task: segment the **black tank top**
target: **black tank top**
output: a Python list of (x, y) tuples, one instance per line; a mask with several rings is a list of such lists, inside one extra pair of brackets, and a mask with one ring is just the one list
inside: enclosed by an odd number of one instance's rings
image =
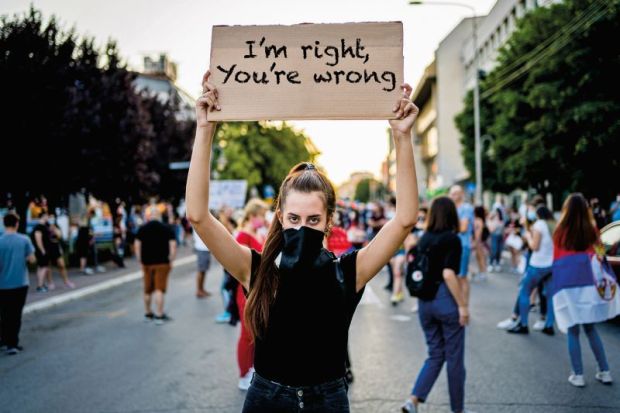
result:
[[(284, 385), (297, 386), (314, 385), (344, 377), (348, 340), (348, 331), (355, 310), (365, 289), (356, 292), (356, 263), (357, 251), (342, 256), (338, 261), (331, 252), (323, 249), (319, 258), (312, 267), (288, 273), (281, 271), (278, 292), (270, 313), (268, 326), (262, 337), (255, 339), (255, 370), (261, 376)], [(260, 263), (261, 255), (252, 249), (252, 279)]]

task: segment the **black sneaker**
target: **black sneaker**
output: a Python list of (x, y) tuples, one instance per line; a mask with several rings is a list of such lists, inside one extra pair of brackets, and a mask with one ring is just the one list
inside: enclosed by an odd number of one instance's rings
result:
[(517, 334), (529, 334), (529, 330), (527, 326), (524, 326), (520, 324), (511, 329), (507, 330), (508, 333)]
[(155, 324), (158, 325), (162, 325), (166, 322), (168, 322), (172, 320), (168, 315), (164, 313), (162, 316), (154, 316)]
[(154, 315), (153, 313), (148, 313), (144, 315), (144, 320), (145, 322), (149, 322), (153, 321), (155, 316)]
[(554, 328), (552, 327), (545, 327), (541, 332), (545, 334), (550, 336), (554, 336), (555, 334)]
[(36, 290), (37, 293), (44, 293), (48, 292), (48, 288), (45, 286), (39, 286), (41, 287), (37, 287)]

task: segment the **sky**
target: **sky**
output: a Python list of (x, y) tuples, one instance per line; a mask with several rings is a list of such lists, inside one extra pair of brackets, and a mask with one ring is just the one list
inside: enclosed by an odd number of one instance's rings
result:
[[(404, 30), (404, 57), (405, 81), (415, 87), (425, 68), (432, 60), (438, 44), (462, 18), (470, 16), (471, 12), (467, 8), (435, 5), (411, 6), (404, 0), (176, 0), (1, 0), (0, 15), (26, 12), (31, 3), (44, 14), (45, 19), (54, 13), (66, 28), (75, 27), (78, 33), (93, 36), (98, 44), (103, 45), (107, 38), (116, 39), (121, 54), (133, 69), (141, 69), (142, 55), (164, 52), (179, 65), (177, 84), (194, 97), (199, 96), (201, 78), (209, 63), (212, 25), (244, 25), (386, 21), (402, 21)], [(343, 183), (353, 171), (369, 171), (379, 176), (388, 148), (387, 121), (316, 121), (291, 121), (296, 128), (304, 130), (321, 152), (318, 163), (326, 169), (334, 183)], [(478, 14), (487, 14), (496, 0), (458, 0), (475, 8)]]

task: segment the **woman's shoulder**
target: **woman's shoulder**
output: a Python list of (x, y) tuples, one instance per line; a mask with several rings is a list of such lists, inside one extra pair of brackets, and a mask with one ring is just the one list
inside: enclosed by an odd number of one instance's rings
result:
[(420, 241), (420, 244), (430, 242), (438, 244), (449, 244), (455, 242), (461, 243), (457, 234), (453, 231), (446, 231), (434, 232), (426, 231), (423, 235)]

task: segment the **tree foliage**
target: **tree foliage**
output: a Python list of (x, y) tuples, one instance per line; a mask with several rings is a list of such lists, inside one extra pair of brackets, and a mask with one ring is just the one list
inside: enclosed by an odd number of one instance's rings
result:
[(244, 179), (248, 181), (248, 188), (256, 187), (260, 190), (264, 185), (270, 185), (277, 191), (282, 181), (294, 164), (305, 161), (313, 162), (318, 154), (309, 144), (308, 137), (285, 123), (253, 122), (222, 123), (218, 128), (215, 139), (215, 151), (212, 167), (220, 179)]
[[(485, 187), (498, 191), (507, 191), (518, 187), (545, 190), (559, 195), (566, 191), (579, 191), (606, 199), (611, 195), (609, 179), (620, 172), (620, 102), (617, 98), (617, 79), (620, 72), (620, 43), (609, 40), (620, 38), (620, 0), (603, 1), (595, 0), (567, 0), (563, 2), (533, 10), (518, 22), (517, 27), (504, 47), (500, 49), (497, 66), (481, 83), (481, 133), (493, 136), (488, 151), (483, 152), (483, 174)], [(471, 92), (465, 99), (465, 109), (456, 117), (456, 124), (461, 132), (465, 163), (473, 175), (474, 169), (473, 110)], [(531, 52), (548, 40), (550, 44), (541, 54)]]

